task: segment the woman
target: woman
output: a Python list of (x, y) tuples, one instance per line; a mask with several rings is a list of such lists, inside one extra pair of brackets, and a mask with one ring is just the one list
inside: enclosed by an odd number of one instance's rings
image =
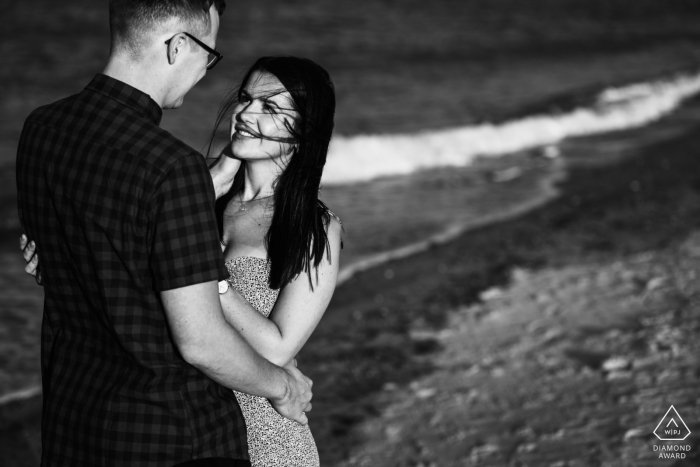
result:
[[(291, 57), (262, 57), (248, 70), (237, 93), (230, 96), (223, 102), (216, 127), (230, 114), (231, 143), (210, 168), (213, 175), (236, 172), (232, 187), (217, 203), (221, 241), (232, 290), (220, 296), (226, 320), (234, 326), (253, 348), (273, 363), (283, 366), (290, 362), (306, 342), (322, 317), (334, 291), (337, 279), (342, 225), (317, 197), (332, 131), (335, 106), (334, 88), (327, 71), (310, 60)], [(250, 459), (253, 466), (319, 466), (318, 452), (309, 428), (280, 416), (266, 399), (236, 392), (247, 426)], [(35, 274), (38, 258), (32, 245), (24, 250), (28, 273)], [(23, 249), (27, 239), (23, 236)]]

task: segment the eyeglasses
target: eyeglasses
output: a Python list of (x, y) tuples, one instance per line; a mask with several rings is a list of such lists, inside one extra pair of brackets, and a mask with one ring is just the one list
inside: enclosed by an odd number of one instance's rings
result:
[[(207, 69), (212, 69), (223, 57), (223, 55), (210, 47), (192, 35), (186, 32), (182, 33), (190, 38), (201, 47), (208, 53), (208, 60)], [(164, 42), (167, 44), (171, 43), (172, 38)]]

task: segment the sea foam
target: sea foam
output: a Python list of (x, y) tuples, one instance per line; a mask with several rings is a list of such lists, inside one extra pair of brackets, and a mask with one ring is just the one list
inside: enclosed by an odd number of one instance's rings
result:
[(534, 115), (498, 124), (483, 124), (405, 135), (362, 135), (336, 138), (332, 141), (323, 179), (324, 184), (356, 183), (383, 176), (407, 174), (421, 169), (449, 166), (467, 166), (478, 156), (497, 156), (531, 148), (556, 144), (566, 138), (640, 127), (664, 116), (676, 109), (682, 102), (700, 92), (700, 73), (679, 75), (666, 79), (606, 89), (599, 93), (589, 106), (576, 108), (568, 112), (549, 115)]

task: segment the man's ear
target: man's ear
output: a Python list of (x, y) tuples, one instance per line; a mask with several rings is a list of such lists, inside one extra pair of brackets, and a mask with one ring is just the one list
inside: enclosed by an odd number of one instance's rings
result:
[(167, 49), (168, 59), (169, 64), (171, 65), (175, 64), (176, 60), (184, 53), (186, 47), (188, 47), (187, 37), (182, 33), (178, 33), (169, 40)]

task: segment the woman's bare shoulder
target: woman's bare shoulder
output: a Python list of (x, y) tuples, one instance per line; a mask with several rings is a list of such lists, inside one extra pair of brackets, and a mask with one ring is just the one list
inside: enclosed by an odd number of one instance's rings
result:
[(339, 216), (332, 211), (328, 208), (326, 207), (325, 209), (329, 216), (330, 216), (330, 219), (331, 223), (334, 219), (342, 228), (343, 224), (342, 221)]
[(345, 230), (343, 223), (339, 216), (332, 211), (326, 207), (325, 209), (328, 215), (327, 233), (329, 241), (337, 244), (339, 241), (341, 249), (343, 248), (343, 234)]

